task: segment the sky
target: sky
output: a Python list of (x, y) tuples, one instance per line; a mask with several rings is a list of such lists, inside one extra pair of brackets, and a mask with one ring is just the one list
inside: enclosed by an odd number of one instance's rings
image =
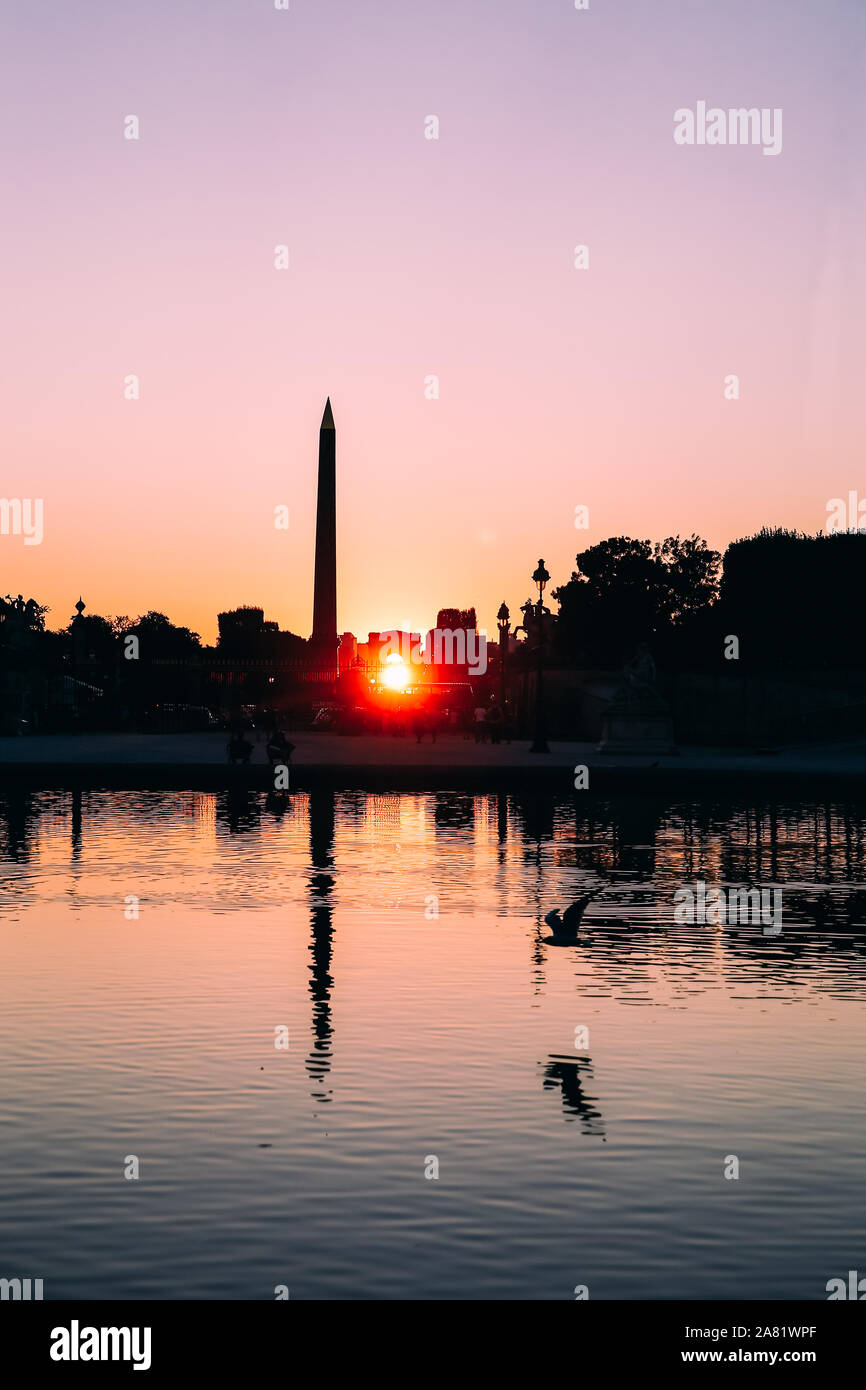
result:
[[(43, 543), (0, 534), (0, 593), (20, 591), (49, 605), (48, 626), (66, 625), (80, 592), (90, 612), (134, 615), (155, 607), (213, 641), (218, 610), (249, 602), (303, 637), (310, 634), (318, 428), (327, 395), (337, 421), (339, 630), (431, 627), (439, 607), (473, 605), (490, 632), (503, 599), (516, 619), (541, 555), (555, 584), (568, 580), (578, 551), (613, 534), (657, 539), (695, 531), (717, 548), (766, 524), (824, 530), (829, 500), (866, 487), (862, 463), (866, 197), (862, 168), (866, 13), (861, 0), (591, 0), (587, 11), (563, 0), (293, 0), (285, 11), (268, 0), (155, 0), (145, 6), (86, 0), (62, 5), (7, 6), (0, 21), (0, 133), (6, 198), (0, 230), (2, 497), (44, 499)], [(781, 109), (782, 152), (767, 156), (760, 145), (677, 145), (674, 112), (698, 105)], [(575, 268), (575, 247), (588, 247), (588, 269)], [(288, 247), (288, 270), (275, 266), (276, 247)], [(575, 508), (588, 508), (588, 527), (575, 529)], [(288, 507), (288, 529), (274, 526), (277, 507)]]

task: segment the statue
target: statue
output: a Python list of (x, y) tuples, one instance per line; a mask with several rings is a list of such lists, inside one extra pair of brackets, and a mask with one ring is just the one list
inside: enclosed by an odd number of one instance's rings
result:
[(19, 593), (16, 598), (8, 594), (5, 599), (0, 599), (0, 617), (8, 644), (13, 647), (20, 647), (26, 644), (32, 645), (35, 640), (35, 634), (43, 628), (44, 622), (42, 612), (34, 599), (24, 600), (23, 595)]
[(598, 748), (602, 753), (676, 753), (670, 707), (658, 692), (656, 664), (646, 642), (640, 642), (622, 670), (622, 677), (602, 718), (602, 737)]
[(646, 642), (640, 642), (631, 658), (623, 667), (624, 682), (616, 698), (619, 703), (657, 710), (665, 707), (656, 689), (657, 666)]
[(555, 617), (546, 606), (542, 604), (542, 613), (539, 621), (538, 603), (527, 600), (525, 604), (521, 606), (523, 621), (515, 630), (515, 635), (521, 631), (525, 633), (528, 645), (533, 648), (537, 647), (539, 642), (539, 627), (542, 646), (548, 647), (552, 640)]

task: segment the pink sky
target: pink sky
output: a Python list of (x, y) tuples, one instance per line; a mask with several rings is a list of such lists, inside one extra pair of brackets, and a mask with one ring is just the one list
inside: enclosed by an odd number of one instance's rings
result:
[[(263, 0), (160, 0), (145, 7), (95, 0), (76, 6), (17, 6), (0, 28), (7, 69), (0, 97), (6, 200), (1, 233), (3, 496), (44, 498), (46, 535), (40, 547), (0, 535), (0, 586), (50, 604), (49, 626), (65, 624), (81, 591), (91, 612), (134, 614), (155, 607), (213, 640), (218, 609), (251, 602), (303, 636), (311, 630), (317, 427), (329, 393), (338, 427), (339, 628), (430, 627), (439, 606), (474, 604), (488, 629), (503, 598), (516, 616), (540, 554), (557, 584), (569, 577), (577, 550), (615, 533), (656, 538), (696, 530), (718, 547), (767, 523), (823, 530), (828, 499), (866, 486), (862, 464), (864, 275), (863, 66), (866, 20), (860, 0), (676, 3), (540, 0), (294, 0), (288, 13)], [(756, 147), (682, 148), (673, 143), (674, 110), (697, 104), (783, 108), (783, 151), (773, 159)], [(572, 268), (577, 243), (590, 246), (590, 270)], [(124, 400), (124, 377), (140, 377), (141, 400)], [(727, 374), (740, 376), (740, 400), (723, 399)], [(289, 246), (290, 270), (273, 269), (274, 247)], [(273, 528), (276, 505), (290, 507), (289, 532)], [(126, 115), (139, 116), (141, 139), (123, 139)], [(590, 530), (574, 530), (574, 508), (590, 507)], [(440, 400), (424, 399), (427, 375), (440, 376)], [(429, 114), (440, 119), (439, 141), (423, 138)]]

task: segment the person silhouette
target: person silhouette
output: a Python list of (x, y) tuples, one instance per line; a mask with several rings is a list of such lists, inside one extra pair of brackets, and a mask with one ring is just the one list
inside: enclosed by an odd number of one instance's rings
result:
[(249, 764), (251, 755), (253, 751), (253, 744), (244, 738), (241, 733), (236, 733), (229, 741), (227, 748), (229, 764), (234, 765), (240, 762), (245, 765)]
[(291, 762), (291, 755), (295, 748), (294, 744), (289, 741), (282, 730), (272, 733), (268, 741), (266, 751), (271, 764), (287, 764)]

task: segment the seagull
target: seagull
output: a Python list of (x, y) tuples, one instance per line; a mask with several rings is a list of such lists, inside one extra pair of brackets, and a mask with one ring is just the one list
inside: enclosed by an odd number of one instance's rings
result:
[(553, 910), (545, 916), (544, 921), (553, 929), (553, 936), (544, 939), (549, 944), (576, 944), (580, 922), (588, 905), (597, 894), (589, 894), (576, 899), (560, 916), (559, 910)]

